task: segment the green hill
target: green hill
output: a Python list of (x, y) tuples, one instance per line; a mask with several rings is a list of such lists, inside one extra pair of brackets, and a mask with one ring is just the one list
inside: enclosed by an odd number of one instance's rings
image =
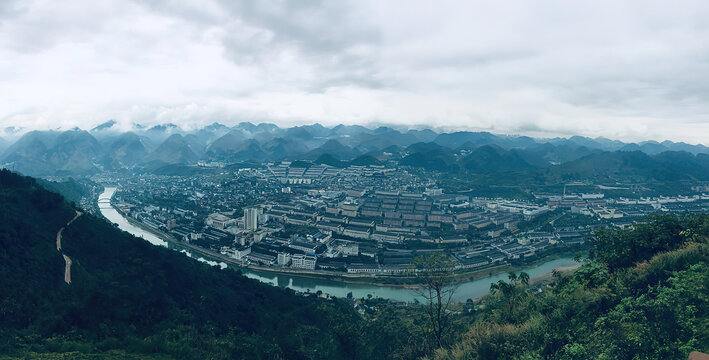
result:
[(409, 146), (406, 150), (409, 154), (402, 158), (399, 162), (400, 165), (419, 167), (429, 170), (448, 171), (456, 172), (458, 168), (454, 154), (450, 149), (432, 142), (430, 143), (416, 143)]
[(454, 345), (438, 350), (433, 357), (437, 359), (686, 359), (691, 351), (709, 352), (709, 215), (693, 215), (685, 217), (653, 216), (633, 230), (605, 230), (596, 234), (589, 259), (571, 275), (555, 275), (555, 281), (541, 293), (531, 291), (516, 277), (494, 284), (492, 294), (483, 299), (472, 322)]
[(314, 163), (319, 164), (323, 164), (333, 166), (339, 168), (343, 168), (348, 166), (348, 162), (340, 160), (331, 155), (326, 153), (319, 156), (314, 162)]
[(544, 170), (545, 175), (551, 179), (579, 178), (624, 179), (666, 181), (693, 180), (709, 180), (709, 157), (704, 154), (695, 155), (685, 152), (665, 152), (655, 155), (648, 155), (640, 151), (617, 151), (593, 154), (553, 167)]
[(484, 145), (474, 150), (468, 155), (460, 160), (461, 166), (465, 169), (474, 173), (488, 173), (514, 171), (521, 171), (533, 169), (533, 166), (529, 165), (516, 151), (507, 151), (498, 147), (490, 145)]

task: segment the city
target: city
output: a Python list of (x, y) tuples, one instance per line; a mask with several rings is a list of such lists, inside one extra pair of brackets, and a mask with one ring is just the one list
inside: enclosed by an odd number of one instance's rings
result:
[[(352, 280), (354, 275), (392, 282), (391, 276), (405, 277), (414, 271), (412, 261), (417, 256), (433, 252), (442, 252), (452, 259), (456, 272), (480, 272), (533, 262), (549, 256), (581, 252), (585, 249), (584, 242), (599, 227), (632, 228), (633, 223), (655, 213), (708, 212), (709, 199), (706, 183), (693, 186), (694, 195), (647, 197), (606, 197), (605, 193), (628, 188), (578, 183), (565, 184), (562, 193), (532, 192), (529, 200), (472, 197), (464, 193), (447, 193), (436, 187), (438, 174), (432, 173), (425, 177), (409, 168), (394, 165), (352, 166), (341, 168), (301, 161), (295, 162), (283, 161), (277, 164), (267, 163), (260, 167), (227, 170), (218, 166), (213, 174), (194, 176), (139, 175), (124, 177), (104, 174), (92, 180), (118, 185), (113, 206), (125, 216), (151, 231), (211, 255), (219, 254), (237, 265), (279, 272), (341, 275)], [(213, 170), (210, 165), (198, 164), (203, 168)]]

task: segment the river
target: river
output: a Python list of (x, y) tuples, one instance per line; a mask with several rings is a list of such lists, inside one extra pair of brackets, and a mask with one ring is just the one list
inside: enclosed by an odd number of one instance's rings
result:
[[(337, 297), (345, 297), (350, 291), (355, 298), (367, 297), (368, 295), (401, 301), (411, 302), (418, 297), (412, 290), (403, 288), (384, 285), (364, 284), (352, 284), (328, 279), (312, 278), (288, 274), (279, 274), (253, 270), (232, 265), (217, 261), (206, 256), (198, 256), (197, 260), (223, 268), (230, 266), (240, 269), (245, 276), (271, 285), (290, 288), (302, 292), (315, 292), (319, 291)], [(98, 203), (101, 213), (110, 221), (117, 224), (119, 228), (158, 246), (164, 246), (184, 253), (190, 257), (194, 257), (191, 252), (173, 243), (169, 243), (152, 233), (132, 224), (111, 206), (111, 198), (116, 191), (116, 187), (106, 187), (103, 193), (99, 196)], [(501, 280), (507, 280), (507, 274), (503, 273), (477, 280), (460, 283), (452, 299), (457, 302), (463, 302), (469, 299), (476, 299), (488, 293), (491, 284)], [(518, 271), (517, 273), (524, 271), (532, 278), (543, 276), (551, 273), (553, 269), (575, 265), (579, 263), (571, 258), (560, 258)]]

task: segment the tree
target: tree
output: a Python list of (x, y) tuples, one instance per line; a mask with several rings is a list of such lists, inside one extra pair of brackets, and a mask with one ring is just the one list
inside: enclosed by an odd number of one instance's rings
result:
[(593, 247), (589, 252), (589, 258), (607, 264), (611, 271), (629, 267), (639, 262), (647, 260), (659, 252), (677, 249), (686, 243), (687, 237), (683, 233), (683, 222), (691, 221), (691, 217), (680, 220), (676, 215), (649, 215), (645, 220), (634, 225), (634, 230), (601, 229), (596, 232), (594, 237), (591, 241)]
[(529, 282), (529, 275), (523, 271), (518, 275), (513, 272), (509, 272), (508, 275), (510, 282), (505, 282), (504, 280), (500, 280), (496, 283), (492, 283), (490, 286), (490, 291), (492, 295), (499, 293), (502, 295), (502, 303), (501, 307), (504, 308), (504, 317), (513, 322), (516, 318), (515, 311), (527, 296), (528, 294), (527, 289)]
[(426, 310), (428, 317), (430, 329), (432, 333), (435, 347), (440, 349), (443, 345), (442, 340), (450, 325), (450, 315), (448, 310), (457, 287), (453, 280), (453, 263), (445, 254), (438, 252), (430, 255), (415, 257), (413, 263), (413, 270), (419, 281), (419, 285), (415, 292), (421, 297), (425, 299)]

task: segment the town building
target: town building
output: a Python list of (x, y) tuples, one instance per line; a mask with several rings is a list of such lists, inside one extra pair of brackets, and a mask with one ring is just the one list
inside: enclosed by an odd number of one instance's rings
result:
[(244, 230), (258, 230), (258, 220), (260, 213), (261, 209), (256, 207), (249, 207), (244, 209)]
[(316, 263), (316, 258), (314, 255), (296, 254), (291, 257), (291, 268), (303, 269), (314, 270)]

